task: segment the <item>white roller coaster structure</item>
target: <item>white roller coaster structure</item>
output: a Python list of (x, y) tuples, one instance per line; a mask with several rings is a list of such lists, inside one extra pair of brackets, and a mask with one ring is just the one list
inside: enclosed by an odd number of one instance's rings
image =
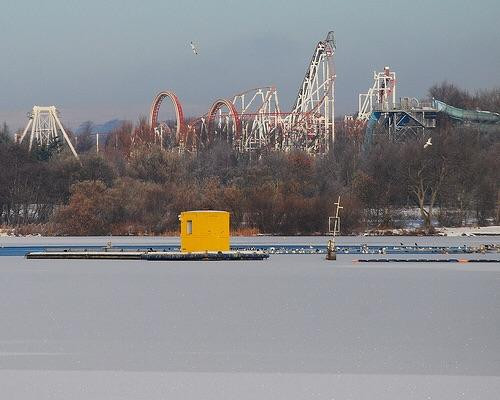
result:
[(231, 100), (221, 99), (215, 101), (206, 115), (185, 123), (181, 103), (173, 92), (168, 91), (160, 92), (153, 101), (150, 113), (150, 125), (152, 129), (164, 131), (161, 127), (163, 123), (158, 118), (161, 103), (166, 96), (171, 100), (176, 116), (176, 128), (166, 130), (176, 134), (176, 139), (168, 141), (174, 143), (182, 149), (196, 149), (208, 144), (217, 138), (227, 140), (237, 151), (246, 152), (269, 149), (289, 151), (296, 148), (314, 154), (324, 154), (332, 147), (334, 140), (334, 87), (335, 75), (333, 61), (336, 46), (333, 32), (329, 32), (326, 38), (317, 44), (291, 112), (282, 112), (280, 108), (277, 89), (273, 86), (255, 88), (236, 95)]

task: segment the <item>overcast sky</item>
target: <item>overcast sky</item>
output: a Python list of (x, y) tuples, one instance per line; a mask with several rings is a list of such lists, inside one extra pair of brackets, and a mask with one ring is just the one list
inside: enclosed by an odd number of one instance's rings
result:
[[(173, 89), (181, 100), (186, 115), (202, 115), (216, 98), (227, 97), (250, 88), (273, 84), (277, 86), (281, 104), (285, 110), (291, 105), (315, 46), (331, 30), (335, 31), (337, 43), (336, 63), (336, 115), (356, 112), (358, 93), (365, 92), (372, 83), (372, 72), (388, 65), (397, 72), (399, 96), (425, 97), (429, 86), (445, 79), (469, 90), (500, 86), (500, 0), (341, 1), (327, 0), (256, 0), (240, 1), (218, 0), (207, 1), (133, 0), (34, 0), (14, 1), (2, 0), (0, 8), (0, 122), (6, 121), (13, 130), (26, 124), (26, 113), (35, 105), (57, 105), (64, 123), (74, 128), (87, 119), (99, 123), (114, 118), (136, 120), (141, 115), (147, 115), (153, 97), (160, 90)], [(199, 44), (199, 57), (193, 54), (188, 44), (192, 40)]]

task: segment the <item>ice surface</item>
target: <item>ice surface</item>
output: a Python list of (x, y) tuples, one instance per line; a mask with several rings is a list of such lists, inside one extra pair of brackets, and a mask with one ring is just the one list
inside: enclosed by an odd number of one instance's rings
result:
[(352, 264), (353, 256), (339, 255), (336, 262), (324, 261), (324, 255), (274, 255), (266, 261), (218, 262), (185, 262), (28, 260), (18, 257), (0, 257), (0, 397), (20, 399), (158, 399), (171, 398), (306, 399), (422, 399), (494, 399), (500, 390), (500, 264)]

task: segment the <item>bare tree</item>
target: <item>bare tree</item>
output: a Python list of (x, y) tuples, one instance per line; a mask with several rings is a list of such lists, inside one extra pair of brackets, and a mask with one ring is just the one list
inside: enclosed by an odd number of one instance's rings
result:
[(407, 183), (410, 195), (415, 199), (420, 211), (424, 224), (424, 229), (428, 233), (433, 230), (432, 223), (434, 210), (438, 197), (449, 171), (447, 158), (443, 151), (444, 149), (440, 142), (440, 136), (434, 135), (435, 142), (431, 149), (423, 149), (423, 140), (416, 140), (406, 145), (404, 156), (404, 161), (406, 165)]
[(6, 122), (4, 122), (2, 126), (0, 128), (0, 145), (12, 142), (12, 138), (11, 135), (10, 130)]
[(80, 154), (90, 151), (95, 146), (94, 140), (92, 136), (94, 127), (92, 121), (87, 121), (83, 123), (79, 133), (76, 137), (77, 137), (77, 142), (76, 151)]

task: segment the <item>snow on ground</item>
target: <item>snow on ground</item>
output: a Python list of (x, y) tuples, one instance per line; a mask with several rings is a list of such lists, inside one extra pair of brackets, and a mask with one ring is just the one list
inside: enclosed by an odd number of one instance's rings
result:
[(500, 235), (500, 226), (488, 226), (486, 227), (469, 227), (447, 228), (440, 228), (439, 230), (444, 233), (448, 236), (457, 236), (480, 235)]
[[(335, 263), (326, 261), (323, 255), (274, 255), (267, 261), (219, 262), (178, 262), (51, 260), (27, 260), (21, 257), (0, 257), (0, 398), (15, 399), (234, 399), (440, 399), (495, 399), (500, 390), (500, 313), (500, 265), (496, 264), (352, 264), (353, 256), (340, 255)], [(451, 244), (460, 244), (462, 239), (436, 238)]]
[(226, 399), (249, 400), (292, 400), (296, 399), (305, 400), (424, 400), (428, 399), (445, 400), (496, 400), (500, 391), (500, 377), (480, 376), (443, 375), (439, 376), (427, 375), (336, 374), (228, 373), (210, 373), (111, 371), (16, 371), (9, 370), (0, 372), (0, 385), (5, 399), (71, 400), (135, 400), (139, 399), (156, 400), (172, 399), (193, 400), (217, 400)]

